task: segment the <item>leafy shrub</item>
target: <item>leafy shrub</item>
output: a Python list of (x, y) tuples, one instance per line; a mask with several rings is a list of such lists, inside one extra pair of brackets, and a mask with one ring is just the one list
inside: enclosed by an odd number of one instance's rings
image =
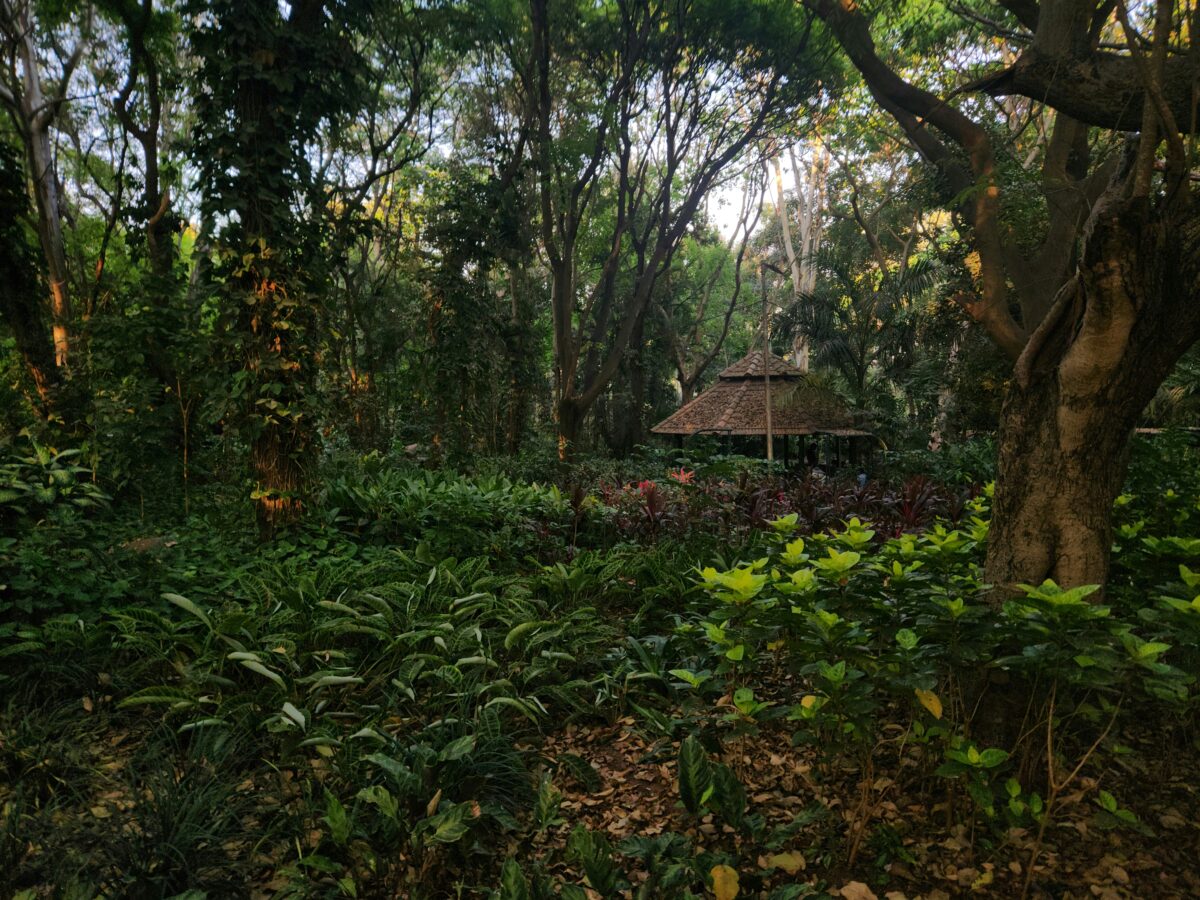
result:
[(80, 511), (97, 509), (105, 505), (109, 499), (91, 480), (91, 471), (72, 462), (82, 453), (79, 449), (53, 450), (28, 437), (29, 453), (19, 453), (10, 449), (0, 455), (0, 533), (11, 533), (19, 527), (48, 518), (69, 518)]
[[(1063, 590), (1051, 582), (1031, 587), (996, 610), (982, 603), (978, 568), (988, 529), (982, 497), (975, 502), (970, 526), (960, 531), (941, 526), (877, 543), (875, 532), (856, 518), (830, 534), (796, 537), (797, 516), (776, 519), (776, 538), (763, 557), (722, 570), (708, 567), (699, 574), (708, 600), (696, 602), (678, 632), (695, 668), (671, 671), (700, 696), (728, 694), (737, 713), (725, 719), (730, 738), (745, 732), (746, 721), (780, 715), (780, 710), (739, 686), (753, 680), (761, 685), (779, 662), (797, 676), (801, 697), (786, 713), (796, 742), (812, 745), (830, 772), (846, 765), (870, 772), (876, 748), (886, 744), (885, 729), (901, 727), (906, 739), (928, 748), (923, 758), (931, 773), (951, 780), (973, 798), (976, 811), (992, 822), (1006, 797), (1028, 812), (1019, 782), (1014, 793), (1004, 776), (1048, 767), (1049, 798), (1036, 804), (1048, 818), (1064, 783), (1054, 781), (1062, 755), (1089, 759), (1123, 716), (1194, 717), (1197, 708), (1195, 643), (1200, 606), (1192, 598), (1200, 578), (1184, 565), (1159, 604), (1147, 609), (1137, 591), (1110, 590), (1104, 605), (1090, 601), (1096, 586)], [(1010, 711), (1000, 692), (1018, 700), (1029, 728), (989, 720), (987, 709)], [(1171, 553), (1200, 554), (1200, 541), (1179, 538), (1168, 546)], [(977, 744), (979, 734), (1017, 742), (1000, 748)], [(1161, 548), (1162, 540), (1146, 538), (1148, 550)]]
[[(1139, 804), (1076, 777), (1129, 764), (1123, 733), (1141, 728), (1169, 735), (1194, 726), (1200, 658), (1200, 508), (1189, 492), (1123, 496), (1118, 504), (1113, 577), (1101, 604), (1092, 590), (1033, 584), (1001, 606), (988, 603), (978, 570), (988, 535), (988, 491), (973, 493), (924, 478), (862, 486), (768, 473), (763, 479), (703, 477), (685, 466), (643, 483), (577, 491), (405, 470), (371, 459), (347, 464), (322, 515), (262, 546), (217, 515), (193, 517), (134, 549), (148, 524), (109, 516), (104, 533), (65, 508), (62, 521), (83, 529), (75, 565), (50, 517), (8, 547), (24, 559), (45, 556), (37, 571), (61, 606), (76, 588), (87, 602), (0, 625), (0, 679), (11, 703), (0, 717), (0, 886), (8, 892), (47, 882), (56, 853), (77, 892), (131, 893), (142, 883), (155, 895), (199, 883), (216, 894), (247, 875), (248, 858), (218, 848), (262, 848), (275, 888), (297, 895), (399, 895), (429, 883), (432, 897), (499, 886), (500, 896), (584, 896), (584, 885), (648, 896), (700, 896), (740, 874), (742, 890), (793, 897), (769, 872), (787, 870), (801, 830), (823, 866), (853, 865), (861, 852), (903, 860), (906, 836), (873, 816), (894, 766), (905, 772), (908, 793), (996, 846), (1007, 827), (1042, 833), (1060, 816), (1067, 790), (1083, 794), (1101, 828), (1144, 829)], [(577, 720), (615, 721), (628, 713), (664, 741), (658, 760), (677, 778), (681, 817), (719, 824), (717, 843), (699, 847), (671, 832), (612, 841), (585, 828), (569, 836), (560, 788), (599, 789), (600, 773), (581, 755), (540, 756), (538, 733)], [(778, 740), (802, 747), (816, 786), (853, 776), (861, 793), (834, 816), (822, 806), (784, 823), (761, 815), (738, 758)], [(109, 779), (92, 751), (114, 734), (141, 748), (130, 767)], [(145, 803), (91, 813), (97, 792), (138, 793)], [(562, 838), (561, 857), (530, 862), (529, 855), (553, 834)], [(154, 846), (173, 847), (170, 862), (154, 858)], [(501, 867), (498, 847), (522, 848)]]

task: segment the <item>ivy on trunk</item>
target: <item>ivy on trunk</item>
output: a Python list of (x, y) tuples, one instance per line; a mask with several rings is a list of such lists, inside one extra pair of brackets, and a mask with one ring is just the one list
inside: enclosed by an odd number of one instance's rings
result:
[(330, 212), (321, 174), (313, 170), (310, 153), (320, 126), (354, 110), (359, 72), (349, 30), (357, 4), (331, 5), (318, 0), (294, 3), (286, 12), (273, 0), (227, 1), (195, 5), (191, 41), (206, 89), (197, 99), (197, 126), (191, 155), (200, 171), (205, 213), (223, 224), (216, 240), (215, 288), (221, 295), (230, 360), (240, 369), (232, 383), (241, 434), (249, 445), (258, 520), (265, 534), (301, 514), (307, 489), (307, 472), (318, 447), (315, 380), (321, 345), (322, 302), (330, 270), (323, 239)]

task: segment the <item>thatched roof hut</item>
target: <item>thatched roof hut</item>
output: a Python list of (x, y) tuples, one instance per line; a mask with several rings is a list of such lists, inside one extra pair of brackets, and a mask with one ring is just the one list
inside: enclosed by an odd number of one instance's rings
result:
[(845, 403), (829, 391), (814, 385), (806, 374), (779, 357), (769, 354), (766, 366), (762, 350), (755, 350), (721, 372), (715, 384), (651, 429), (656, 434), (687, 436), (704, 433), (722, 435), (766, 435), (767, 374), (769, 374), (771, 403), (771, 433), (778, 436), (827, 434), (842, 437), (870, 437), (871, 433), (861, 427)]

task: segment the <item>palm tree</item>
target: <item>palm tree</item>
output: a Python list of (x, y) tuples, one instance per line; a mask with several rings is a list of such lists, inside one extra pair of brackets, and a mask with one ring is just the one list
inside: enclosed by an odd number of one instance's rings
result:
[(918, 366), (917, 335), (921, 310), (918, 302), (937, 286), (942, 277), (937, 262), (928, 258), (905, 259), (885, 268), (858, 243), (828, 245), (807, 260), (817, 271), (816, 287), (810, 292), (802, 293), (775, 317), (775, 331), (783, 339), (806, 336), (814, 363), (837, 371), (845, 381), (853, 403), (860, 408), (868, 408), (870, 394), (879, 378), (901, 383)]

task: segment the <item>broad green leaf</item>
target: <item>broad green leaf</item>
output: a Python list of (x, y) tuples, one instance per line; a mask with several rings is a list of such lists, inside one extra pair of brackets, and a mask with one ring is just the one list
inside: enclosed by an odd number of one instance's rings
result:
[(359, 790), (356, 795), (358, 799), (375, 806), (388, 818), (395, 821), (398, 815), (398, 804), (392, 794), (385, 787), (378, 785), (373, 785)]
[(290, 702), (285, 702), (282, 706), (282, 711), (287, 718), (302, 729), (306, 727), (307, 720), (305, 714)]
[(905, 651), (910, 651), (916, 648), (919, 640), (916, 634), (911, 629), (905, 628), (899, 630), (896, 634), (896, 641)]
[(979, 761), (982, 766), (986, 768), (993, 768), (1002, 764), (1009, 758), (1008, 752), (998, 748), (987, 748), (979, 754)]
[(504, 641), (504, 645), (505, 649), (511, 649), (529, 634), (537, 629), (551, 623), (544, 621), (531, 621), (519, 624), (513, 627), (508, 633)]
[(613, 852), (611, 844), (603, 833), (592, 831), (580, 824), (573, 830), (568, 841), (568, 854), (580, 864), (592, 889), (602, 897), (610, 897), (616, 894), (618, 886), (619, 872), (613, 860)]
[(343, 846), (349, 838), (351, 830), (351, 824), (345, 809), (336, 796), (326, 789), (325, 794), (325, 815), (322, 820), (329, 826), (331, 836), (336, 844)]
[(712, 789), (713, 769), (707, 755), (699, 741), (694, 736), (690, 735), (681, 742), (678, 760), (678, 782), (680, 797), (686, 809), (694, 815), (700, 814), (705, 793)]
[(206, 612), (192, 601), (178, 594), (169, 592), (161, 594), (164, 599), (189, 613), (201, 621), (210, 631), (213, 630), (212, 622)]
[(446, 761), (453, 761), (458, 760), (472, 752), (476, 745), (476, 735), (464, 735), (452, 741), (443, 748), (439, 754), (439, 759)]
[(511, 857), (505, 861), (501, 871), (501, 875), (498, 900), (532, 900), (529, 884), (516, 860)]
[(438, 843), (447, 844), (456, 842), (466, 834), (479, 814), (477, 805), (469, 801), (456, 804), (449, 808), (440, 812), (421, 823), (421, 830), (425, 837), (426, 843)]
[(285, 689), (285, 683), (282, 677), (276, 672), (268, 668), (256, 660), (252, 659), (240, 659), (239, 664), (248, 669), (259, 674), (273, 682), (281, 689)]

